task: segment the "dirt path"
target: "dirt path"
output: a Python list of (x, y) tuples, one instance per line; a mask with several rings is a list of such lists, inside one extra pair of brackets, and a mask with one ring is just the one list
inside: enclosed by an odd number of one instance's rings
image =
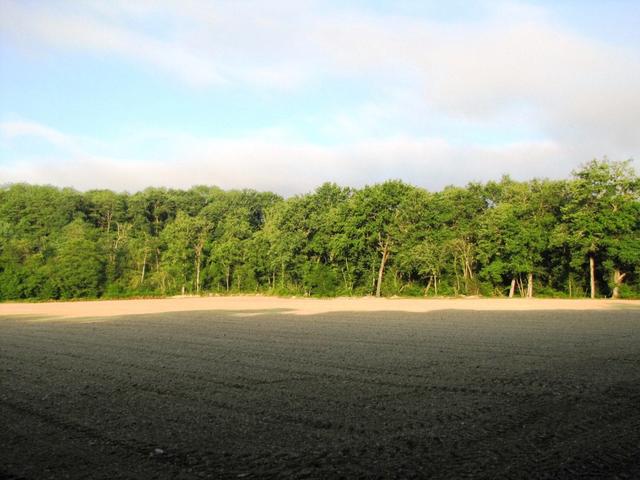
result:
[(585, 310), (640, 309), (640, 301), (625, 300), (551, 299), (501, 299), (479, 298), (451, 299), (379, 299), (370, 297), (321, 299), (272, 297), (264, 296), (229, 296), (215, 297), (190, 297), (158, 299), (115, 300), (64, 302), (30, 303), (12, 303), (0, 304), (0, 316), (19, 315), (60, 317), (69, 318), (104, 317), (158, 313), (214, 310), (247, 312), (252, 311), (279, 310), (289, 314), (308, 315), (346, 311), (369, 312), (392, 311), (417, 313), (444, 310), (513, 311), (552, 310)]

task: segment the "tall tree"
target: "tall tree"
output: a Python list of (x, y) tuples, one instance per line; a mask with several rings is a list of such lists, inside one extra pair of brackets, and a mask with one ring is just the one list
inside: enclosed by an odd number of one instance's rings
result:
[[(606, 248), (612, 244), (610, 239), (615, 238), (622, 239), (622, 245), (633, 233), (637, 220), (634, 214), (637, 208), (633, 206), (638, 200), (638, 179), (629, 162), (613, 162), (605, 159), (601, 161), (593, 160), (573, 173), (574, 179), (570, 185), (570, 199), (563, 211), (563, 224), (559, 228), (564, 229), (566, 242), (572, 247), (574, 265), (580, 265), (583, 258), (587, 258), (589, 266), (589, 289), (591, 299), (596, 297), (596, 262), (606, 258)], [(624, 248), (625, 251), (632, 251), (636, 248)]]
[(240, 290), (242, 286), (242, 276), (241, 266), (245, 264), (248, 241), (251, 237), (251, 228), (249, 220), (249, 211), (245, 208), (238, 208), (228, 213), (219, 224), (217, 228), (216, 237), (211, 249), (210, 262), (223, 273), (225, 288), (228, 293), (232, 287), (232, 283), (235, 277), (237, 289)]
[(97, 297), (101, 292), (100, 288), (104, 275), (104, 263), (96, 239), (96, 232), (81, 219), (76, 219), (63, 229), (57, 241), (53, 273), (55, 285), (59, 298)]
[(377, 272), (371, 279), (372, 289), (377, 297), (381, 297), (385, 268), (394, 249), (398, 246), (399, 234), (400, 209), (406, 197), (413, 188), (398, 180), (391, 180), (384, 183), (366, 187), (354, 193), (346, 207), (348, 216), (345, 220), (345, 229), (353, 245), (361, 245), (372, 263), (371, 268), (372, 273)]
[(203, 216), (192, 217), (179, 210), (174, 221), (167, 224), (161, 235), (166, 248), (162, 255), (162, 261), (163, 267), (170, 277), (174, 286), (179, 288), (182, 294), (189, 290), (199, 294), (201, 285), (201, 271), (203, 259), (203, 250), (211, 228), (210, 224)]
[(543, 255), (547, 247), (548, 230), (553, 227), (554, 221), (552, 206), (547, 203), (547, 191), (546, 182), (536, 181), (521, 183), (505, 178), (499, 186), (503, 190), (499, 195), (499, 203), (491, 205), (479, 219), (478, 242), (478, 258), (483, 266), (481, 273), (495, 284), (502, 285), (505, 276), (510, 277), (509, 297), (513, 296), (517, 284), (520, 288), (521, 293), (525, 293), (522, 276), (526, 276), (526, 297), (532, 297), (534, 273), (541, 271)]

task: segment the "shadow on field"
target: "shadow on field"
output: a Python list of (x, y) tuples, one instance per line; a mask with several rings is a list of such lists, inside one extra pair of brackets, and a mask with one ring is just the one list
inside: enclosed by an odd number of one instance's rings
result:
[(133, 321), (154, 316), (158, 320), (163, 319), (167, 321), (173, 321), (175, 316), (191, 314), (197, 316), (205, 314), (227, 315), (231, 317), (244, 317), (274, 314), (291, 314), (296, 311), (292, 309), (253, 309), (241, 310), (235, 309), (233, 310), (210, 310), (179, 312), (153, 313), (144, 313), (128, 315), (106, 316), (89, 316), (73, 317), (62, 315), (40, 315), (26, 314), (8, 315), (0, 316), (0, 321), (7, 320), (20, 320), (38, 323), (50, 322), (67, 323), (87, 323), (108, 322), (122, 320)]
[(185, 312), (74, 320), (4, 317), (0, 326), (0, 478), (162, 478), (530, 478), (640, 478), (640, 316), (637, 310), (492, 312), (484, 311), (436, 311), (428, 313), (346, 312), (299, 316), (283, 310)]

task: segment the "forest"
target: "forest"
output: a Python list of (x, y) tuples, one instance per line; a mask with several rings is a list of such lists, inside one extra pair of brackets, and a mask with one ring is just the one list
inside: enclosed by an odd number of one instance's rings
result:
[(187, 190), (152, 188), (131, 194), (102, 190), (81, 192), (68, 188), (22, 184), (0, 186), (0, 300), (102, 298), (241, 293), (312, 296), (365, 295), (388, 296), (519, 296), (640, 298), (640, 181), (630, 161), (601, 160), (585, 163), (566, 180), (537, 179), (521, 182), (507, 177), (485, 183), (471, 183), (464, 187), (451, 186), (434, 193), (395, 179), (357, 189), (326, 183), (310, 193), (284, 198), (274, 193), (249, 190), (225, 190), (209, 186), (195, 186)]

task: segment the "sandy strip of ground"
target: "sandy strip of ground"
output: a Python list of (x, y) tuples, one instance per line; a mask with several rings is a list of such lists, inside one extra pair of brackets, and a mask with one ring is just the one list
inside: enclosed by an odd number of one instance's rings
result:
[(463, 310), (506, 311), (548, 310), (603, 310), (625, 308), (640, 309), (640, 300), (578, 299), (528, 299), (516, 298), (512, 299), (478, 298), (409, 299), (401, 298), (393, 299), (368, 297), (360, 298), (333, 298), (329, 299), (287, 298), (264, 296), (212, 296), (210, 297), (184, 297), (178, 298), (62, 302), (32, 303), (10, 303), (0, 304), (0, 316), (19, 315), (73, 318), (101, 317), (187, 311), (220, 310), (244, 312), (270, 310), (278, 309), (290, 314), (305, 315), (345, 311), (371, 312), (384, 311), (424, 312), (452, 309)]

